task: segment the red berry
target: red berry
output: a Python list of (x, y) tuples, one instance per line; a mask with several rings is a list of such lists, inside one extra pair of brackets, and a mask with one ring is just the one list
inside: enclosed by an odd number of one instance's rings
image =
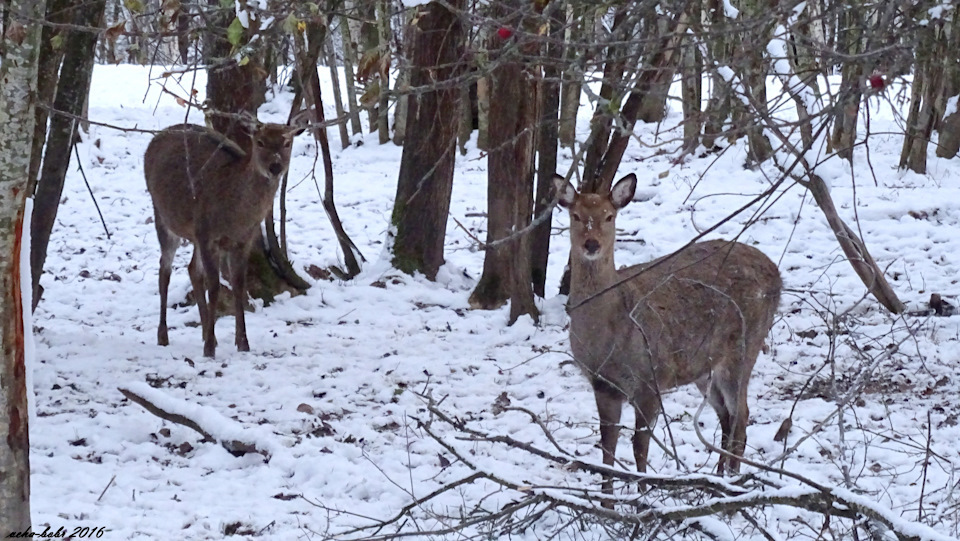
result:
[(513, 31), (510, 28), (502, 27), (498, 29), (497, 33), (500, 38), (505, 40), (509, 38), (513, 35)]
[(868, 79), (871, 88), (877, 90), (881, 89), (885, 86), (885, 82), (882, 76), (878, 74), (872, 74)]

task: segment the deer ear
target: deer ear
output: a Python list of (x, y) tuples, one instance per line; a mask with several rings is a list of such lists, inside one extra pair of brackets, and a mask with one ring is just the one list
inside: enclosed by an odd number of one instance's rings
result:
[(632, 200), (636, 190), (637, 182), (635, 174), (631, 173), (620, 179), (612, 189), (610, 194), (610, 198), (615, 208), (620, 209), (626, 206)]
[(555, 174), (553, 180), (553, 186), (559, 198), (558, 202), (562, 207), (567, 208), (571, 207), (574, 203), (578, 194), (575, 189), (564, 177)]
[(294, 137), (299, 135), (305, 131), (313, 117), (312, 109), (308, 108), (299, 112), (290, 119), (288, 123), (291, 127), (291, 130)]

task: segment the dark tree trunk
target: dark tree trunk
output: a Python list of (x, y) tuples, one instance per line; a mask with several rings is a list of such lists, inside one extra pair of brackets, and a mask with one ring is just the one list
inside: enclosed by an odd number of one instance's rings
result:
[[(215, 24), (210, 26), (205, 36), (204, 56), (208, 66), (207, 99), (213, 113), (209, 118), (213, 128), (231, 139), (247, 152), (251, 151), (251, 140), (238, 121), (238, 115), (242, 113), (256, 114), (258, 108), (265, 100), (267, 73), (263, 70), (263, 55), (252, 55), (244, 66), (231, 59), (233, 46), (226, 40), (226, 28), (234, 17), (233, 10), (223, 10), (214, 18)], [(255, 235), (247, 269), (247, 294), (269, 303), (279, 293), (302, 291), (303, 280), (298, 277), (287, 279), (282, 271), (292, 269), (284, 254), (277, 250), (268, 250), (269, 244), (259, 230)], [(253, 20), (242, 39), (248, 40), (258, 32), (257, 24)], [(317, 41), (317, 57), (324, 40), (322, 33)], [(216, 0), (210, 0), (211, 5), (220, 5)], [(274, 227), (271, 222), (266, 227)]]
[(545, 298), (546, 271), (548, 262), (552, 216), (551, 202), (553, 177), (556, 173), (559, 136), (559, 117), (561, 82), (561, 72), (556, 61), (563, 57), (562, 34), (562, 21), (558, 18), (563, 15), (558, 13), (549, 21), (553, 40), (547, 42), (545, 54), (547, 61), (543, 68), (543, 76), (539, 83), (538, 93), (539, 105), (539, 128), (537, 136), (537, 182), (534, 209), (534, 219), (539, 221), (531, 235), (531, 275), (534, 294)]
[(360, 120), (355, 83), (355, 73), (354, 69), (357, 62), (356, 45), (352, 39), (347, 16), (340, 16), (340, 29), (342, 41), (344, 64), (344, 72), (348, 110), (350, 115), (351, 133), (355, 135), (362, 132), (362, 126)]
[[(709, 151), (716, 147), (716, 140), (721, 136), (726, 121), (731, 117), (733, 108), (732, 95), (732, 88), (729, 82), (718, 73), (716, 69), (710, 69), (710, 75), (712, 90), (704, 114), (704, 122), (702, 143)], [(716, 37), (707, 44), (708, 52), (711, 57), (706, 60), (706, 65), (730, 65), (732, 55), (732, 42), (735, 38), (724, 12), (724, 5), (722, 0), (705, 0), (710, 34)]]
[(935, 124), (943, 115), (944, 65), (943, 58), (950, 58), (943, 46), (943, 21), (931, 21), (928, 25), (918, 32), (922, 32), (916, 54), (917, 58), (914, 73), (911, 105), (906, 123), (906, 131), (899, 164), (899, 168), (907, 168), (919, 174), (925, 174), (927, 149)]
[[(350, 279), (357, 275), (361, 270), (358, 258), (363, 262), (363, 256), (347, 234), (339, 217), (334, 200), (334, 185), (332, 161), (327, 134), (325, 126), (313, 130), (322, 155), (324, 174), (324, 190), (322, 205), (330, 221), (344, 255), (346, 270), (342, 270), (336, 267), (330, 269), (339, 279)], [(296, 40), (296, 67), (304, 91), (303, 96), (314, 110), (314, 121), (321, 126), (325, 120), (317, 63), (326, 27), (316, 23), (308, 23), (307, 32), (309, 39), (309, 48), (305, 50), (302, 36)]]
[[(603, 79), (599, 94), (601, 102), (597, 104), (591, 123), (591, 133), (586, 152), (583, 168), (583, 182), (582, 191), (588, 193), (596, 192), (598, 187), (598, 178), (600, 163), (607, 149), (612, 126), (613, 114), (608, 103), (615, 102), (615, 98), (622, 97), (625, 92), (623, 83), (626, 60), (623, 55), (625, 47), (621, 44), (609, 46), (606, 51), (607, 60), (604, 66)], [(619, 9), (615, 15), (612, 30), (613, 35), (611, 39), (615, 42), (623, 40), (617, 38), (629, 35), (638, 22), (637, 18), (629, 14), (625, 5)]]
[[(954, 158), (960, 150), (960, 109), (955, 108), (950, 113), (945, 115), (940, 124), (938, 145), (936, 151), (937, 156), (943, 158)], [(940, 60), (945, 64), (944, 83), (944, 107), (946, 111), (946, 100), (950, 98), (956, 98), (960, 92), (960, 67), (954, 59), (948, 55)], [(954, 15), (948, 30), (947, 50), (956, 51), (960, 50), (960, 10), (954, 10)]]
[(379, 87), (377, 127), (380, 144), (385, 144), (390, 141), (389, 118), (390, 75), (390, 39), (391, 35), (390, 22), (390, 5), (388, 0), (379, 0), (377, 8), (377, 22), (379, 53), (379, 64), (378, 69)]
[[(702, 55), (695, 40), (689, 39), (684, 39), (681, 54), (681, 96), (683, 115), (684, 142), (683, 147), (685, 153), (693, 153), (699, 145), (702, 121), (702, 95), (703, 61)], [(690, 6), (690, 16), (692, 20), (700, 21), (701, 13), (698, 2), (692, 2)]]
[[(569, 47), (564, 52), (564, 65), (559, 116), (559, 124), (558, 133), (559, 143), (568, 148), (573, 148), (576, 136), (576, 123), (582, 89), (583, 75), (573, 68), (574, 61), (576, 54), (576, 47)], [(580, 4), (568, 8), (565, 41), (573, 44), (583, 40), (588, 33), (585, 28), (584, 6)]]
[[(852, 160), (854, 143), (856, 138), (860, 103), (861, 99), (860, 82), (864, 72), (863, 62), (852, 61), (844, 63), (842, 70), (841, 94), (840, 94), (829, 148), (843, 158)], [(863, 30), (864, 20), (862, 16), (862, 9), (852, 4), (850, 8), (841, 15), (843, 29), (838, 39), (838, 48), (841, 54), (853, 56), (861, 53), (861, 34)]]
[(360, 99), (361, 103), (368, 113), (368, 132), (372, 133), (378, 130), (378, 121), (377, 106), (379, 95), (379, 82), (379, 68), (381, 61), (379, 43), (379, 33), (377, 23), (377, 4), (380, 0), (368, 0), (355, 3), (359, 22), (359, 57), (357, 73), (357, 80), (366, 84), (363, 95)]
[[(62, 35), (62, 31), (54, 26), (44, 25), (41, 30), (41, 40), (39, 56), (37, 90), (39, 103), (43, 105), (52, 105), (56, 91), (59, 71), (64, 54), (64, 47), (54, 48), (54, 37)], [(41, 165), (46, 135), (48, 117), (49, 113), (46, 107), (36, 107), (36, 118), (32, 143), (32, 148), (28, 189), (28, 193), (34, 193)], [(47, 5), (46, 20), (51, 23), (60, 24), (71, 22), (66, 15), (73, 12), (67, 8), (71, 5), (71, 0), (50, 0)]]
[[(233, 47), (226, 38), (226, 30), (234, 16), (233, 10), (222, 10), (212, 18), (212, 23), (205, 36), (204, 55), (208, 67), (207, 100), (213, 113), (210, 117), (212, 128), (224, 134), (244, 148), (250, 144), (249, 138), (239, 126), (236, 115), (244, 112), (255, 115), (259, 106), (264, 103), (266, 90), (266, 80), (262, 56), (256, 55), (246, 57), (250, 60), (243, 65), (231, 58)], [(249, 28), (245, 30), (245, 35), (242, 39), (247, 40), (258, 32), (257, 24), (252, 20)], [(218, 0), (209, 0), (211, 5), (220, 6)]]
[(338, 119), (338, 129), (340, 137), (342, 150), (348, 148), (350, 144), (350, 140), (345, 117), (345, 109), (342, 100), (336, 54), (332, 39), (329, 36), (325, 43), (326, 58), (331, 78), (331, 83), (333, 91), (335, 109)]
[[(654, 123), (663, 121), (666, 116), (666, 103), (670, 87), (679, 64), (681, 60), (682, 54), (669, 54), (670, 60), (663, 65), (655, 67), (664, 72), (649, 86), (642, 99), (638, 113), (638, 120), (647, 123)], [(669, 13), (654, 12), (647, 16), (643, 27), (648, 30), (647, 34), (660, 36), (670, 31), (672, 18)], [(657, 49), (659, 42), (651, 39), (652, 46), (644, 58), (650, 58), (655, 56), (659, 53)]]
[[(46, 150), (39, 181), (36, 188), (34, 210), (31, 222), (31, 263), (33, 298), (33, 309), (38, 305), (42, 292), (40, 280), (47, 253), (48, 244), (58, 210), (72, 148), (77, 134), (77, 116), (81, 116), (90, 85), (94, 62), (94, 53), (97, 41), (97, 34), (89, 32), (69, 32), (65, 42), (65, 54), (53, 105), (55, 110), (66, 114), (54, 114), (50, 121), (49, 135), (46, 141)], [(86, 27), (98, 27), (102, 21), (106, 0), (93, 0), (76, 9), (75, 24)]]
[[(443, 248), (453, 180), (460, 91), (455, 86), (423, 92), (418, 98), (409, 99), (406, 124), (408, 128), (403, 150), (392, 222), (396, 228), (392, 264), (406, 273), (421, 272), (432, 281), (443, 262)], [(432, 2), (420, 8), (410, 28), (412, 47), (410, 73), (410, 87), (417, 88), (455, 79), (460, 73), (459, 60), (463, 50), (463, 26), (456, 13), (439, 3)], [(449, 2), (454, 10), (462, 9), (463, 0)]]
[[(530, 235), (527, 229), (530, 224), (533, 205), (534, 146), (533, 139), (536, 123), (536, 111), (534, 78), (519, 60), (503, 59), (490, 75), (490, 101), (489, 138), (499, 143), (490, 150), (488, 157), (488, 230), (483, 273), (470, 298), (470, 303), (473, 308), (493, 309), (511, 300), (510, 323), (515, 322), (521, 315), (528, 314), (537, 319), (539, 314), (535, 305), (531, 281)], [(507, 3), (519, 11), (517, 2)]]

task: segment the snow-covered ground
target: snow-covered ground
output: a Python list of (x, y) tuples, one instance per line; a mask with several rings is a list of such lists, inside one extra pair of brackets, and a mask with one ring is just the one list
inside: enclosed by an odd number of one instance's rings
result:
[[(151, 134), (94, 126), (79, 150), (82, 165), (112, 235), (107, 239), (75, 163), (69, 174), (42, 281), (46, 291), (34, 319), (37, 353), (33, 376), (37, 411), (31, 427), (34, 530), (106, 526), (105, 539), (309, 539), (319, 539), (393, 515), (410, 502), (466, 475), (467, 469), (417, 425), (429, 417), (424, 396), (433, 397), (443, 411), (476, 429), (554, 448), (526, 413), (498, 408), (504, 401), (537, 414), (562, 447), (584, 460), (600, 462), (593, 394), (568, 354), (564, 300), (555, 293), (567, 254), (566, 213), (557, 211), (541, 324), (525, 319), (507, 327), (507, 310), (470, 311), (467, 298), (480, 273), (483, 255), (453, 219), (485, 238), (485, 157), (473, 146), (457, 163), (444, 267), (435, 283), (392, 270), (384, 251), (402, 149), (374, 138), (342, 151), (332, 128), (337, 204), (346, 229), (368, 260), (361, 275), (348, 283), (319, 281), (303, 296), (283, 298), (246, 316), (251, 352), (240, 354), (233, 348), (231, 316), (219, 319), (217, 360), (204, 359), (196, 307), (186, 305), (188, 247), (178, 254), (171, 286), (170, 347), (156, 346), (158, 247), (142, 173), (142, 156)], [(750, 390), (749, 459), (782, 466), (827, 484), (843, 486), (909, 520), (920, 520), (948, 537), (959, 534), (957, 467), (960, 317), (892, 317), (870, 299), (842, 254), (821, 213), (799, 186), (784, 189), (763, 216), (739, 237), (777, 261), (786, 284), (780, 312), (754, 373)], [(869, 155), (860, 148), (853, 170), (839, 163), (823, 168), (843, 218), (858, 231), (910, 310), (922, 308), (932, 292), (955, 302), (960, 251), (960, 161), (939, 160), (931, 152), (928, 176), (898, 171), (900, 127), (888, 103), (872, 98)], [(655, 126), (640, 126), (619, 170), (639, 177), (637, 200), (620, 213), (617, 265), (640, 263), (674, 250), (769, 186), (763, 170), (744, 169), (745, 147), (675, 165), (671, 132), (658, 139)], [(148, 79), (147, 67), (97, 66), (88, 114), (98, 123), (152, 130), (185, 120), (185, 109)], [(288, 198), (290, 255), (298, 269), (338, 263), (337, 244), (319, 201), (314, 142), (306, 134), (295, 141)], [(237, 457), (186, 428), (163, 421), (125, 398), (117, 388), (146, 383), (180, 404), (230, 419), (273, 452), (268, 463), (258, 453)], [(660, 473), (713, 470), (716, 460), (699, 441), (691, 425), (701, 397), (691, 386), (669, 393), (656, 433), (676, 454), (680, 464), (655, 445), (651, 451), (652, 469)], [(452, 429), (434, 425), (482, 468), (527, 485), (597, 487), (599, 477), (558, 468), (499, 444), (456, 441)], [(446, 494), (419, 513), (424, 528), (436, 527), (428, 511), (464, 516), (477, 506), (497, 510), (518, 495), (479, 481)], [(784, 537), (817, 534), (785, 509), (768, 514), (765, 527)], [(291, 96), (281, 92), (259, 111), (262, 120), (283, 121)], [(783, 420), (792, 415), (794, 425), (785, 443), (799, 447), (780, 462), (784, 444), (773, 439)], [(711, 237), (735, 237), (751, 216), (748, 212), (721, 226)], [(561, 538), (604, 539), (605, 532), (573, 525)], [(867, 369), (866, 385), (837, 417), (837, 405)], [(547, 514), (542, 532), (535, 527), (514, 537), (537, 540), (557, 526)], [(701, 419), (706, 434), (719, 439), (716, 418), (708, 408)], [(621, 435), (618, 457), (633, 467), (628, 433)], [(183, 77), (183, 86), (203, 89), (203, 73)], [(584, 139), (590, 111), (582, 109), (579, 130)], [(569, 151), (562, 151), (561, 174), (571, 165)], [(664, 126), (677, 124), (677, 106)]]

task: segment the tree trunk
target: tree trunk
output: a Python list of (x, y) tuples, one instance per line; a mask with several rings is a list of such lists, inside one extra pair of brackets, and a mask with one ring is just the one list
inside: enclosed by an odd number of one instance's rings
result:
[[(318, 127), (313, 131), (322, 155), (324, 174), (324, 190), (322, 205), (330, 221), (344, 255), (346, 271), (333, 266), (331, 270), (341, 279), (351, 279), (359, 273), (361, 269), (357, 259), (364, 260), (359, 250), (346, 233), (338, 214), (334, 199), (334, 185), (332, 161), (326, 127)], [(303, 35), (298, 35), (296, 41), (296, 70), (300, 77), (304, 98), (314, 110), (314, 121), (321, 126), (325, 120), (317, 63), (320, 52), (319, 46), (323, 41), (326, 26), (315, 23), (307, 23), (307, 30), (309, 48), (305, 49)]]
[[(763, 133), (762, 120), (768, 113), (766, 90), (767, 76), (769, 72), (762, 47), (755, 46), (755, 44), (767, 44), (770, 40), (771, 26), (764, 21), (742, 32), (739, 46), (740, 74), (741, 80), (749, 89), (751, 99), (750, 108), (745, 107), (738, 99), (738, 103), (744, 111), (742, 121), (746, 124), (743, 128), (747, 135), (748, 145), (748, 159), (754, 164), (759, 164), (768, 160), (772, 152), (771, 143)], [(760, 19), (768, 4), (763, 0), (750, 0), (741, 2), (742, 9), (749, 19)]]
[(357, 101), (357, 97), (354, 68), (357, 64), (356, 44), (352, 41), (348, 20), (346, 16), (340, 16), (340, 27), (344, 59), (344, 72), (347, 94), (347, 104), (350, 117), (351, 133), (355, 135), (362, 132), (362, 128)]
[[(53, 26), (44, 25), (42, 29), (41, 42), (39, 55), (37, 88), (39, 104), (52, 105), (57, 87), (58, 74), (64, 53), (64, 46), (54, 47), (56, 37), (62, 36), (63, 31)], [(32, 140), (32, 149), (28, 193), (32, 194), (35, 190), (41, 164), (47, 129), (48, 111), (45, 107), (37, 107)], [(71, 13), (70, 6), (71, 0), (50, 0), (47, 5), (46, 14), (46, 20), (51, 23), (62, 24), (70, 22), (67, 14)]]
[[(562, 83), (558, 133), (559, 143), (568, 148), (573, 148), (576, 136), (576, 125), (582, 89), (583, 74), (573, 68), (576, 51), (576, 47), (569, 47), (564, 52), (565, 59)], [(583, 22), (584, 8), (582, 4), (567, 6), (567, 27), (564, 38), (566, 43), (576, 43), (586, 34)]]
[[(672, 61), (658, 68), (665, 72), (657, 78), (657, 82), (649, 87), (643, 97), (638, 114), (638, 120), (647, 123), (654, 123), (663, 121), (666, 116), (666, 104), (671, 84), (683, 54), (671, 54)], [(670, 13), (654, 12), (645, 20), (644, 27), (651, 30), (649, 34), (658, 36), (670, 31)], [(656, 48), (658, 41), (652, 40), (653, 48), (646, 54), (645, 58), (655, 56), (658, 52)]]
[[(855, 143), (861, 97), (860, 83), (865, 71), (862, 62), (854, 60), (844, 63), (842, 70), (841, 92), (838, 101), (837, 113), (835, 117), (829, 150), (834, 151), (842, 158), (852, 160), (854, 143)], [(861, 52), (861, 34), (864, 22), (861, 9), (852, 3), (849, 8), (841, 15), (842, 37), (838, 37), (839, 53), (853, 57)]]
[[(264, 103), (266, 90), (266, 80), (262, 65), (262, 59), (257, 55), (246, 57), (250, 60), (243, 65), (231, 58), (233, 46), (225, 39), (226, 30), (233, 19), (233, 10), (218, 14), (211, 23), (217, 26), (209, 29), (205, 36), (204, 59), (208, 66), (207, 99), (213, 112), (210, 118), (212, 127), (245, 148), (250, 144), (249, 137), (244, 130), (239, 128), (236, 115), (246, 112), (255, 116), (258, 108)], [(244, 31), (244, 42), (258, 33), (257, 21), (251, 19), (250, 27)], [(219, 6), (218, 0), (208, 0), (211, 5)]]
[(919, 174), (925, 174), (927, 149), (935, 124), (943, 116), (944, 66), (943, 58), (949, 58), (944, 43), (943, 21), (930, 21), (928, 25), (919, 31), (923, 34), (917, 47), (911, 105), (906, 123), (906, 131), (899, 164), (899, 168), (908, 168)]
[[(408, 103), (407, 122), (410, 129), (404, 144), (392, 221), (396, 229), (392, 262), (395, 267), (407, 273), (420, 272), (433, 281), (443, 261), (443, 248), (454, 173), (456, 136), (458, 123), (457, 113), (460, 93), (456, 86), (425, 91)], [(414, 24), (408, 27), (412, 48), (409, 74), (411, 87), (418, 88), (455, 79), (461, 71), (458, 62), (463, 52), (463, 27), (456, 11), (462, 9), (463, 0), (449, 2), (454, 12), (436, 1), (419, 8)]]
[(335, 51), (333, 47), (332, 39), (328, 37), (325, 44), (326, 56), (327, 62), (330, 72), (332, 86), (333, 90), (335, 109), (338, 119), (342, 119), (338, 122), (338, 127), (342, 148), (345, 149), (350, 146), (350, 140), (347, 128), (345, 116), (345, 111), (342, 100), (338, 69)]
[[(534, 77), (518, 59), (503, 59), (490, 75), (490, 139), (499, 143), (488, 153), (488, 230), (483, 273), (469, 300), (472, 308), (491, 309), (501, 306), (509, 299), (511, 303), (509, 320), (511, 324), (524, 314), (538, 318), (531, 282), (530, 234), (528, 228), (532, 215), (534, 158), (533, 138), (536, 122), (536, 89), (533, 84)], [(519, 0), (503, 3), (512, 7), (512, 13), (519, 13)]]
[[(699, 48), (695, 40), (687, 38), (682, 40), (683, 46), (681, 53), (681, 98), (683, 115), (684, 142), (683, 147), (684, 153), (692, 153), (699, 147), (702, 118), (702, 93), (703, 59)], [(692, 2), (690, 6), (690, 19), (698, 22), (701, 18), (699, 2)]]
[[(711, 69), (710, 74), (712, 90), (704, 114), (704, 122), (702, 143), (709, 150), (715, 150), (716, 142), (723, 132), (724, 125), (731, 116), (733, 107), (732, 96), (732, 86), (715, 69)], [(708, 28), (710, 34), (716, 37), (707, 43), (709, 57), (705, 62), (708, 66), (729, 65), (732, 57), (732, 46), (731, 42), (734, 38), (727, 20), (724, 10), (724, 4), (722, 0), (706, 0), (707, 17), (709, 21)]]
[[(81, 116), (90, 86), (94, 64), (94, 54), (98, 36), (91, 32), (72, 31), (68, 33), (65, 43), (65, 54), (53, 105), (55, 110), (71, 116), (54, 113), (51, 119), (41, 174), (36, 188), (34, 209), (31, 224), (32, 309), (36, 308), (42, 294), (40, 280), (45, 262), (49, 240), (56, 218), (73, 145), (77, 136), (77, 121), (73, 117)], [(74, 24), (84, 27), (98, 27), (101, 23), (107, 0), (93, 0), (77, 8)]]
[[(223, 37), (233, 17), (232, 10), (216, 19), (217, 28), (210, 28), (205, 37), (204, 55), (208, 68), (207, 99), (213, 112), (209, 119), (212, 127), (235, 142), (247, 152), (251, 151), (252, 142), (246, 132), (240, 126), (237, 115), (245, 112), (254, 115), (265, 99), (266, 85), (266, 72), (262, 69), (263, 59), (258, 55), (250, 56), (248, 62), (243, 65), (231, 58), (233, 46)], [(259, 230), (255, 235), (248, 263), (245, 294), (269, 302), (277, 295), (283, 292), (295, 292), (301, 290), (302, 279), (287, 280), (280, 271), (291, 267), (284, 254), (267, 249), (268, 244)], [(243, 42), (258, 34), (258, 21), (251, 19), (249, 28), (244, 30)], [(325, 35), (319, 32), (316, 36), (317, 55), (314, 59), (314, 66)], [(211, 4), (218, 5), (217, 0), (210, 0)], [(271, 222), (266, 227), (274, 227)]]
[(531, 276), (534, 293), (542, 298), (546, 296), (545, 291), (546, 273), (548, 261), (552, 215), (552, 185), (557, 166), (560, 97), (561, 87), (561, 71), (557, 64), (564, 54), (562, 42), (562, 22), (557, 15), (550, 19), (551, 40), (545, 45), (544, 55), (546, 59), (543, 68), (543, 76), (540, 80), (537, 94), (539, 102), (539, 130), (537, 136), (537, 180), (534, 209), (534, 220), (538, 221), (531, 235)]
[[(591, 133), (583, 165), (583, 182), (582, 191), (588, 193), (597, 192), (600, 163), (608, 147), (614, 114), (620, 108), (616, 106), (628, 92), (624, 85), (624, 73), (627, 63), (625, 47), (622, 43), (626, 37), (632, 34), (639, 21), (638, 17), (627, 11), (627, 6), (621, 6), (614, 16), (611, 39), (616, 45), (608, 46), (605, 53), (607, 60), (604, 65), (603, 78), (599, 94), (600, 100), (597, 104), (591, 123)], [(634, 64), (632, 57), (629, 64)]]
[(22, 532), (31, 528), (30, 504), (29, 411), (27, 380), (26, 337), (25, 316), (22, 279), (26, 278), (26, 269), (21, 269), (22, 233), (31, 157), (31, 138), (23, 135), (33, 133), (36, 107), (38, 57), (42, 27), (34, 22), (43, 17), (45, 2), (41, 0), (9, 0), (3, 12), (8, 18), (4, 34), (0, 34), (0, 79), (3, 83), (0, 87), (0, 225), (0, 288), (0, 354), (2, 358), (0, 365), (0, 511), (5, 535), (11, 532)]
[(477, 93), (478, 111), (477, 116), (478, 128), (478, 136), (477, 145), (478, 149), (486, 151), (490, 149), (489, 129), (490, 111), (490, 76), (485, 76), (477, 79)]
[(473, 129), (474, 114), (471, 102), (470, 89), (469, 85), (462, 85), (459, 90), (459, 105), (457, 114), (458, 122), (457, 137), (459, 150), (462, 155), (466, 155), (467, 151), (466, 146), (470, 139)]
[[(936, 151), (937, 156), (943, 158), (954, 158), (960, 150), (960, 110), (957, 106), (957, 99), (960, 92), (960, 66), (948, 55), (941, 59), (944, 64), (944, 117), (941, 121), (938, 130), (939, 134), (938, 145)], [(952, 21), (947, 30), (947, 50), (955, 51), (960, 50), (960, 10), (955, 9)], [(951, 109), (948, 105), (948, 100), (953, 100)]]
[(380, 0), (377, 4), (377, 25), (379, 37), (379, 63), (378, 67), (379, 81), (379, 89), (377, 126), (380, 144), (384, 144), (390, 141), (389, 117), (390, 71), (391, 58), (390, 45), (391, 32), (390, 21), (391, 14), (389, 0)]

